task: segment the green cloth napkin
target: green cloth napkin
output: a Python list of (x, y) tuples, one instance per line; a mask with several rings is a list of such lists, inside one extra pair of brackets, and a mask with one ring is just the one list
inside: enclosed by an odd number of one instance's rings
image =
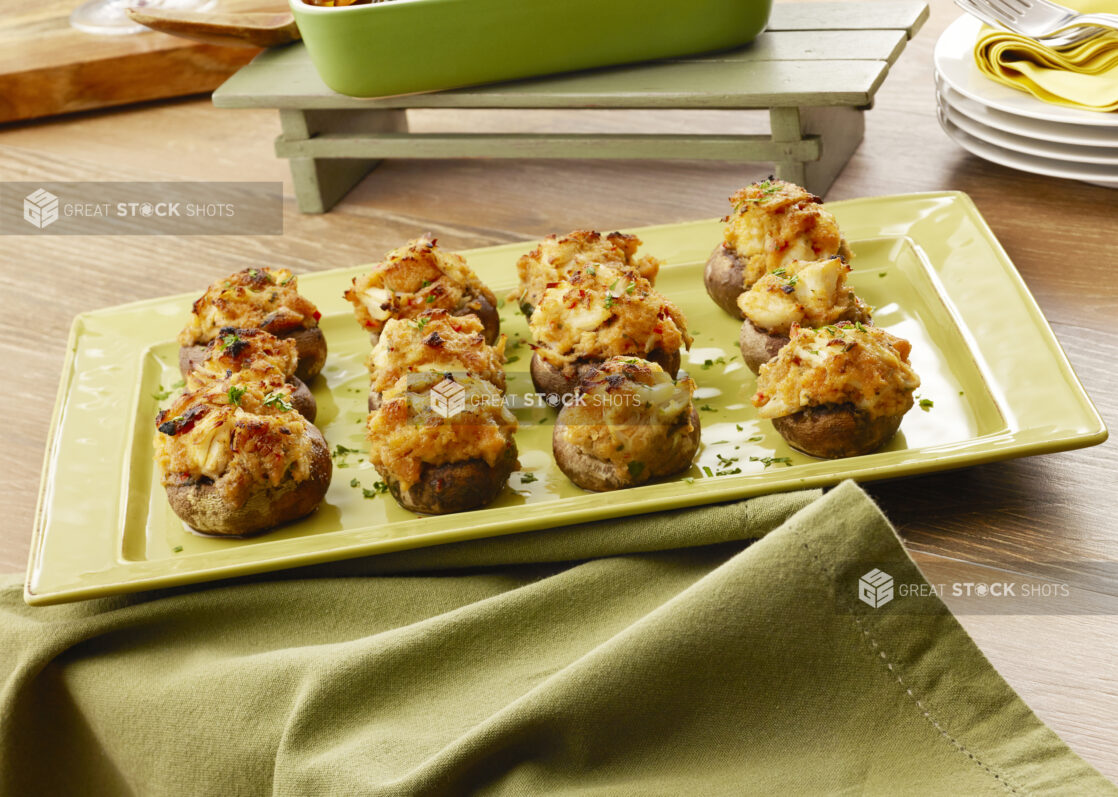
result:
[(937, 598), (896, 597), (876, 609), (858, 600), (858, 580), (872, 563), (900, 584), (923, 582), (885, 518), (858, 487), (848, 482), (822, 497), (814, 491), (412, 551), (222, 583), (42, 608), (24, 606), (16, 578), (0, 588), (0, 794), (285, 795), (501, 795), (990, 794), (1118, 794), (1117, 790), (1066, 747), (1008, 687)]

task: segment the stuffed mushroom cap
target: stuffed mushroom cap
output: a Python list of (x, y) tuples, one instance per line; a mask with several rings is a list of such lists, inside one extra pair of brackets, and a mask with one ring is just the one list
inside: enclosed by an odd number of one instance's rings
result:
[(567, 476), (579, 486), (598, 491), (629, 487), (688, 469), (698, 449), (700, 434), (699, 418), (692, 401), (695, 384), (689, 377), (674, 379), (657, 364), (640, 359), (613, 357), (588, 372), (579, 385), (576, 399), (561, 410), (553, 434), (553, 446), (557, 463)]
[(574, 271), (563, 281), (545, 291), (528, 324), (535, 343), (535, 356), (569, 378), (573, 378), (580, 364), (600, 362), (614, 356), (648, 358), (654, 354), (663, 362), (675, 361), (677, 368), (679, 351), (692, 343), (683, 314), (671, 301), (654, 290), (647, 280), (631, 272), (622, 272), (599, 264)]
[(604, 235), (596, 231), (576, 230), (563, 236), (549, 235), (529, 253), (520, 257), (517, 264), (519, 286), (508, 298), (515, 301), (526, 316), (530, 316), (546, 290), (562, 281), (575, 270), (602, 263), (621, 272), (633, 271), (653, 284), (662, 262), (648, 254), (637, 257), (636, 253), (641, 244), (640, 239), (633, 235), (615, 232)]
[(467, 373), (488, 381), (501, 391), (505, 390), (504, 354), (505, 338), (501, 335), (494, 346), (486, 342), (483, 325), (475, 315), (455, 316), (442, 309), (424, 311), (412, 319), (391, 319), (386, 322), (376, 345), (370, 354), (367, 362), (371, 377), (371, 390), (377, 394), (388, 390), (408, 373), (425, 371)]
[(322, 499), (330, 481), (331, 463), (322, 434), (293, 408), (290, 385), (228, 381), (214, 383), (182, 395), (157, 417), (154, 444), (159, 477), (177, 514), (196, 530), (219, 534), (248, 534), (301, 517), (313, 510)]
[(356, 319), (373, 336), (374, 342), (390, 319), (414, 319), (427, 310), (439, 309), (456, 316), (475, 316), (481, 322), (487, 342), (491, 344), (498, 339), (500, 323), (494, 294), (480, 280), (461, 255), (439, 249), (435, 238), (425, 236), (412, 241), (390, 252), (366, 274), (356, 277), (344, 295), (353, 305)]
[(714, 250), (703, 274), (708, 292), (718, 305), (733, 315), (740, 315), (736, 302), (739, 295), (766, 274), (797, 260), (811, 261), (836, 257), (850, 262), (852, 255), (832, 214), (823, 207), (821, 199), (797, 185), (779, 180), (770, 179), (747, 186), (729, 198), (734, 210), (724, 219), (726, 225), (722, 242)]
[(910, 343), (879, 328), (856, 323), (843, 322), (814, 330), (793, 326), (788, 344), (773, 359), (761, 366), (752, 402), (761, 417), (768, 418), (791, 445), (808, 454), (827, 458), (865, 454), (883, 445), (896, 431), (903, 417), (913, 405), (913, 393), (921, 384), (909, 361)]
[(514, 434), (517, 429), (516, 417), (507, 409), (503, 392), (487, 380), (468, 374), (426, 372), (407, 374), (382, 394), (380, 406), (368, 416), (367, 435), (370, 445), (370, 460), (401, 505), (416, 512), (437, 513), (460, 511), (489, 503), (503, 490), (509, 475), (518, 467)]
[(788, 340), (788, 336), (793, 325), (815, 328), (844, 321), (870, 323), (872, 309), (861, 300), (847, 283), (846, 274), (851, 268), (838, 257), (815, 261), (793, 261), (763, 276), (737, 298), (737, 305), (744, 319), (740, 342), (744, 360), (756, 374), (760, 364), (768, 361)]
[(188, 353), (199, 353), (201, 357), (187, 357), (185, 362), (179, 364), (185, 372), (185, 391), (196, 391), (226, 380), (239, 384), (264, 383), (277, 387), (286, 382), (291, 386), (291, 402), (297, 411), (309, 420), (314, 421), (317, 409), (315, 399), (306, 386), (296, 375), (298, 355), (296, 342), (288, 338), (278, 338), (260, 329), (226, 327), (220, 331), (219, 336), (200, 350), (196, 347), (180, 350), (180, 359)]
[(205, 356), (202, 350), (228, 327), (261, 329), (277, 337), (288, 338), (295, 342), (298, 358), (296, 374), (306, 382), (320, 371), (326, 359), (326, 342), (318, 326), (321, 315), (313, 303), (298, 293), (297, 277), (288, 270), (262, 267), (246, 269), (214, 282), (199, 299), (193, 303), (191, 320), (178, 336), (178, 341), (185, 351), (180, 354), (180, 363), (185, 377), (189, 364)]

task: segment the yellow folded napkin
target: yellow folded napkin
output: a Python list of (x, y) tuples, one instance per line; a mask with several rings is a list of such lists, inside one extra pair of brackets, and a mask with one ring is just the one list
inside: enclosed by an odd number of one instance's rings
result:
[[(1102, 36), (1061, 52), (1053, 51), (1026, 37), (983, 25), (975, 46), (975, 59), (978, 67), (985, 75), (999, 83), (1027, 92), (1044, 101), (1070, 107), (1101, 112), (1118, 112), (1118, 32)], [(1118, 0), (1069, 0), (1063, 4), (1083, 13), (1118, 12)]]

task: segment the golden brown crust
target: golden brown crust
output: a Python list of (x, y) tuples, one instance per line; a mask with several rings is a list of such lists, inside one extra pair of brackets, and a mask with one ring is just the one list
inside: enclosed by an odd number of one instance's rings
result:
[(616, 232), (603, 235), (597, 231), (577, 230), (562, 236), (548, 235), (530, 252), (519, 259), (517, 265), (519, 287), (507, 298), (516, 302), (523, 313), (530, 317), (546, 289), (564, 280), (574, 271), (590, 265), (604, 264), (623, 272), (633, 272), (653, 283), (662, 263), (651, 255), (635, 256), (641, 242), (637, 236)]
[(440, 309), (457, 316), (474, 315), (481, 321), (486, 341), (492, 344), (498, 338), (500, 321), (494, 295), (468, 266), (463, 256), (438, 249), (436, 239), (427, 236), (412, 241), (388, 253), (383, 261), (374, 265), (370, 272), (355, 278), (344, 296), (353, 304), (355, 316), (363, 327), (375, 336), (390, 319), (414, 319), (427, 310)]
[(321, 503), (331, 480), (332, 464), (325, 440), (315, 427), (309, 426), (307, 434), (310, 438), (309, 476), (297, 482), (289, 478), (274, 486), (266, 483), (257, 484), (241, 504), (230, 501), (211, 481), (199, 480), (166, 486), (169, 502), (174, 512), (195, 530), (209, 534), (243, 536), (257, 533), (308, 515)]
[(481, 460), (496, 469), (510, 448), (516, 449), (513, 436), (517, 428), (516, 418), (505, 406), (503, 393), (488, 381), (471, 375), (445, 375), (436, 371), (403, 375), (392, 388), (383, 392), (381, 404), (368, 418), (367, 435), (370, 445), (370, 461), (387, 482), (397, 481), (399, 494), (409, 494), (433, 467), (471, 460)]
[(871, 324), (871, 308), (862, 301), (847, 283), (848, 265), (838, 257), (815, 261), (795, 260), (760, 278), (747, 290), (738, 296), (737, 304), (742, 317), (750, 320), (761, 330), (786, 337), (795, 323), (803, 327), (816, 328), (845, 321)]
[(846, 261), (852, 260), (852, 253), (843, 238), (833, 215), (822, 206), (822, 201), (799, 186), (781, 180), (769, 179), (745, 187), (729, 198), (734, 210), (724, 219), (726, 223), (722, 242), (715, 248), (704, 272), (704, 279), (708, 292), (718, 305), (735, 317), (743, 317), (736, 303), (738, 296), (763, 276), (794, 260), (817, 260), (837, 256)]
[(200, 298), (193, 303), (191, 320), (179, 335), (179, 344), (185, 347), (207, 343), (215, 338), (223, 327), (259, 328), (279, 337), (302, 329), (315, 329), (321, 316), (314, 304), (298, 293), (298, 279), (288, 270), (262, 267), (243, 270), (211, 284)]
[(913, 391), (921, 384), (907, 359), (911, 348), (908, 342), (876, 327), (843, 322), (816, 330), (794, 327), (789, 341), (774, 358), (760, 367), (753, 403), (761, 417), (772, 419), (793, 414), (808, 407), (835, 404), (850, 404), (872, 416), (903, 415), (913, 406)]
[(184, 377), (186, 391), (202, 390), (219, 382), (231, 380), (239, 385), (261, 383), (273, 386), (286, 381), (291, 387), (290, 401), (298, 412), (313, 423), (317, 410), (316, 401), (308, 388), (295, 374), (298, 368), (298, 353), (296, 341), (286, 338), (278, 338), (260, 329), (245, 329), (226, 327), (221, 330), (219, 336), (204, 346), (182, 347), (179, 353), (179, 365)]
[(635, 486), (657, 478), (661, 478), (683, 472), (690, 468), (699, 447), (701, 435), (700, 419), (697, 410), (692, 406), (686, 418), (681, 420), (665, 437), (671, 443), (654, 456), (649, 452), (643, 455), (652, 464), (635, 472), (628, 470), (618, 470), (612, 462), (600, 459), (569, 441), (564, 433), (566, 423), (561, 411), (553, 432), (553, 450), (557, 464), (563, 472), (573, 482), (584, 489), (594, 491), (608, 491)]
[(574, 379), (576, 365), (580, 362), (600, 361), (616, 356), (648, 358), (656, 350), (671, 353), (690, 346), (692, 341), (684, 316), (673, 303), (653, 289), (648, 281), (631, 273), (625, 274), (599, 264), (572, 272), (566, 281), (546, 290), (529, 323), (537, 356), (564, 372), (569, 379)]
[(700, 437), (699, 418), (692, 400), (695, 384), (688, 376), (675, 380), (656, 364), (643, 359), (614, 357), (586, 372), (578, 387), (577, 397), (560, 411), (553, 434), (553, 449), (560, 468), (578, 485), (590, 490), (606, 490), (632, 486), (687, 469), (697, 451)]
[(488, 381), (501, 391), (505, 390), (506, 380), (503, 366), (505, 338), (501, 336), (494, 347), (486, 343), (481, 321), (475, 315), (454, 316), (443, 310), (428, 310), (409, 320), (390, 319), (379, 334), (367, 362), (371, 377), (370, 388), (370, 411), (379, 405), (378, 394), (395, 385), (401, 377), (409, 373), (428, 371), (468, 373)]

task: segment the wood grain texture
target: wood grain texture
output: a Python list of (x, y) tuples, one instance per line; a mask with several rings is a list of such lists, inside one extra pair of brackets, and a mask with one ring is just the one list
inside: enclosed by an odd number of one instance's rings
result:
[[(300, 215), (289, 198), (282, 237), (148, 238), (0, 237), (0, 290), (7, 311), (0, 316), (0, 354), (11, 376), (2, 400), (7, 422), (0, 427), (0, 466), (6, 478), (0, 505), (0, 568), (24, 569), (45, 440), (71, 319), (76, 312), (193, 289), (235, 269), (266, 263), (308, 271), (370, 262), (405, 239), (431, 229), (448, 248), (464, 248), (523, 240), (584, 226), (611, 229), (712, 217), (725, 212), (729, 195), (747, 181), (767, 176), (765, 168), (692, 161), (417, 160), (384, 162), (327, 216)], [(827, 196), (829, 200), (923, 190), (956, 189), (969, 192), (1020, 270), (1109, 426), (1118, 422), (1118, 330), (1113, 321), (1118, 295), (1113, 276), (1118, 220), (1118, 191), (1020, 173), (973, 158), (948, 140), (935, 122), (931, 51), (938, 33), (959, 13), (949, 0), (933, 0), (931, 18), (891, 69), (866, 120), (865, 138)], [(1001, 566), (1008, 558), (1024, 572), (1054, 560), (1118, 561), (1118, 441), (1093, 448), (868, 486), (918, 557), (936, 555)], [(0, 180), (283, 180), (291, 196), (287, 164), (274, 157), (271, 142), (280, 131), (275, 110), (216, 110), (204, 101), (179, 101), (141, 108), (103, 112), (0, 130)], [(1010, 683), (1071, 746), (1114, 780), (1118, 775), (1118, 617), (1111, 615), (996, 616), (964, 614), (959, 619)], [(475, 111), (439, 110), (409, 113), (410, 128), (422, 132), (457, 129), (539, 132), (638, 132), (747, 134), (767, 131), (767, 116), (740, 112)]]
[(93, 36), (69, 27), (69, 14), (77, 4), (74, 0), (50, 0), (34, 3), (0, 0), (0, 123), (211, 91), (259, 52), (251, 48), (234, 48), (206, 45), (156, 33), (119, 36)]

